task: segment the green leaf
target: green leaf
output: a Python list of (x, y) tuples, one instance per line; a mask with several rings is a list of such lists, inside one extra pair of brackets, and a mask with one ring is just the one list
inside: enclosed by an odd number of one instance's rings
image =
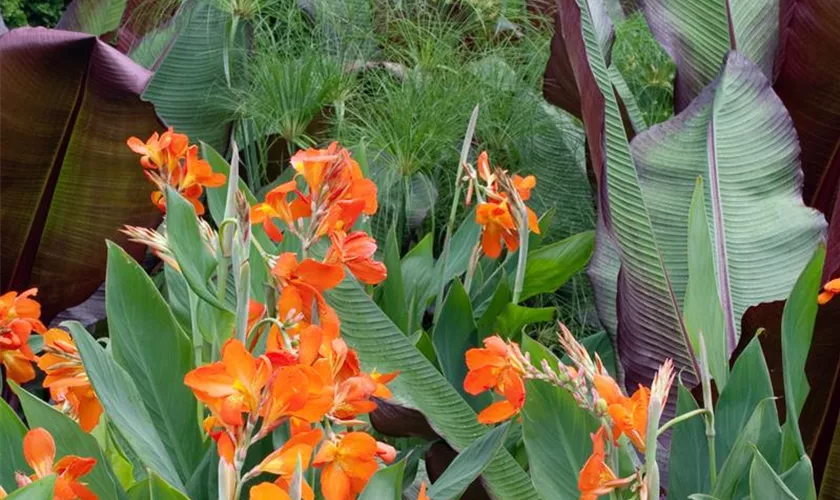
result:
[(16, 488), (15, 471), (24, 470), (28, 467), (23, 454), (22, 442), (27, 430), (12, 408), (8, 405), (4, 399), (0, 399), (0, 427), (3, 431), (0, 435), (0, 454), (3, 458), (0, 462), (0, 485), (8, 492)]
[(478, 334), (480, 340), (495, 333), (496, 323), (497, 318), (511, 301), (512, 297), (511, 288), (506, 279), (500, 280), (496, 289), (477, 322)]
[(783, 473), (781, 477), (784, 483), (796, 497), (801, 500), (814, 500), (817, 498), (814, 479), (813, 468), (810, 460), (806, 454), (792, 467)]
[(431, 233), (428, 234), (403, 257), (401, 264), (403, 282), (405, 287), (405, 298), (408, 305), (408, 325), (410, 331), (415, 331), (420, 328), (425, 310), (429, 302), (436, 292), (435, 288), (437, 284), (436, 276), (434, 273), (433, 242)]
[(508, 303), (497, 317), (495, 324), (495, 331), (504, 338), (518, 341), (523, 335), (522, 331), (524, 327), (532, 324), (550, 322), (554, 319), (555, 309), (552, 307), (532, 308), (520, 306), (512, 303)]
[(433, 483), (428, 493), (429, 497), (438, 500), (454, 500), (459, 498), (467, 488), (484, 470), (504, 444), (505, 439), (511, 423), (507, 422), (490, 431), (480, 438), (476, 440), (458, 454), (442, 475)]
[(755, 450), (753, 459), (749, 474), (750, 492), (750, 498), (753, 500), (799, 500), (790, 490), (767, 462), (758, 450)]
[(526, 269), (521, 300), (525, 300), (538, 294), (555, 292), (573, 276), (585, 268), (592, 255), (594, 244), (594, 231), (587, 231), (569, 237), (565, 239), (533, 250), (528, 253)]
[[(106, 413), (120, 433), (147, 468), (159, 474), (170, 483), (183, 490), (183, 481), (160, 436), (151, 417), (143, 404), (143, 398), (129, 375), (93, 338), (78, 322), (68, 322), (64, 324), (69, 328), (78, 347), (86, 370), (95, 391)], [(194, 406), (190, 405), (180, 411), (191, 414)], [(169, 383), (183, 383), (179, 380)]]
[(397, 241), (395, 228), (393, 226), (388, 233), (384, 250), (384, 263), (388, 272), (386, 280), (379, 286), (380, 298), (378, 303), (382, 309), (388, 316), (407, 336), (410, 332), (408, 322), (407, 308), (399, 250), (399, 245)]
[(38, 480), (24, 487), (11, 492), (6, 498), (8, 500), (51, 500), (53, 499), (56, 476), (52, 474), (44, 478)]
[[(735, 363), (726, 387), (720, 394), (715, 409), (716, 449), (716, 461), (719, 468), (735, 445), (755, 411), (762, 403), (773, 397), (772, 385), (766, 363), (761, 348), (759, 337), (755, 337), (740, 355)], [(773, 465), (778, 467), (780, 447), (772, 453), (766, 449), (760, 449)], [(776, 418), (775, 427), (777, 431), (778, 423), (774, 408), (772, 415)], [(762, 437), (770, 439), (771, 436), (769, 432)], [(765, 421), (766, 425), (770, 426), (769, 417)]]
[[(475, 221), (475, 214), (473, 209), (465, 215), (463, 220), (453, 235), (450, 246), (450, 251), (445, 273), (443, 277), (446, 283), (458, 276), (466, 272), (472, 251), (478, 241), (481, 231), (481, 227)], [(442, 265), (442, 261), (438, 261), (435, 268), (435, 272), (440, 275), (439, 267)]]
[(718, 461), (719, 473), (712, 495), (722, 499), (739, 498), (748, 493), (749, 488), (748, 471), (756, 449), (774, 448), (767, 445), (768, 441), (772, 444), (779, 441), (778, 422), (774, 400), (769, 398), (761, 401), (752, 413), (748, 420), (742, 428), (724, 462)]
[[(577, 498), (580, 494), (578, 487), (578, 473), (591, 453), (592, 445), (590, 434), (598, 430), (598, 423), (591, 415), (579, 408), (573, 397), (568, 391), (541, 381), (526, 381), (526, 402), (522, 414), (523, 437), (528, 456), (532, 480), (538, 492), (550, 492), (555, 498)], [(557, 366), (558, 359), (546, 348), (529, 337), (522, 337), (522, 351), (530, 354), (532, 363), (538, 367), (544, 358), (553, 366)]]
[(431, 338), (425, 331), (420, 330), (410, 337), (414, 346), (434, 365), (438, 367), (437, 355), (434, 348), (434, 345)]
[(118, 246), (109, 242), (106, 287), (106, 307), (112, 355), (131, 377), (169, 455), (174, 461), (182, 478), (188, 478), (203, 455), (204, 447), (194, 414), (183, 410), (196, 404), (191, 390), (183, 382), (185, 376), (192, 368), (193, 363), (190, 342), (161, 295), (144, 270)]
[[(373, 302), (358, 283), (349, 276), (337, 288), (327, 292), (327, 300), (342, 320), (342, 336), (352, 348), (356, 349), (363, 365), (368, 369), (375, 368), (382, 372), (400, 370), (400, 376), (390, 385), (396, 398), (423, 413), (437, 432), (456, 450), (461, 450), (488, 431), (477, 422), (475, 412), (449, 383), (421, 353), (413, 346), (411, 342)], [(492, 494), (502, 498), (539, 498), (527, 475), (506, 451), (500, 450), (484, 472), (483, 476)]]
[(449, 289), (433, 332), (432, 339), (439, 365), (443, 374), (456, 390), (477, 410), (483, 409), (490, 401), (489, 395), (485, 394), (474, 396), (467, 394), (463, 388), (463, 382), (467, 373), (465, 354), (468, 349), (478, 346), (477, 329), (473, 316), (470, 300), (460, 281), (456, 280)]
[[(92, 35), (39, 28), (21, 28), (5, 34), (0, 42), (3, 63), (0, 69), (0, 90), (4, 103), (1, 119), (3, 160), (0, 172), (0, 224), (4, 228), (0, 256), (0, 290), (23, 290), (38, 283), (43, 316), (47, 321), (59, 312), (88, 299), (104, 280), (106, 251), (102, 242), (107, 238), (124, 244), (128, 238), (118, 231), (126, 224), (153, 228), (161, 213), (148, 199), (153, 186), (145, 179), (138, 155), (127, 148), (126, 139), (131, 136), (146, 138), (161, 127), (152, 106), (139, 98), (151, 74)], [(132, 245), (131, 255), (141, 260), (146, 250), (140, 245)]]
[(692, 198), (688, 222), (688, 283), (685, 296), (684, 311), (685, 324), (694, 350), (699, 353), (701, 336), (705, 345), (710, 372), (719, 393), (725, 388), (729, 373), (729, 353), (724, 325), (724, 316), (717, 288), (714, 260), (712, 254), (712, 246), (707, 219), (702, 176), (698, 177)]
[(815, 296), (820, 288), (821, 274), (825, 257), (825, 247), (820, 245), (798, 279), (785, 305), (782, 320), (782, 356), (786, 410), (786, 420), (783, 430), (795, 444), (798, 455), (791, 460), (786, 460), (785, 466), (791, 465), (806, 453), (798, 422), (801, 411), (810, 389), (805, 373), (805, 367), (811, 345), (818, 306)]
[[(668, 474), (668, 498), (674, 500), (684, 499), (697, 492), (707, 492), (711, 489), (709, 474), (709, 453), (704, 421), (702, 416), (694, 417), (675, 426), (671, 438)], [(676, 417), (700, 408), (691, 393), (681, 384), (678, 389)]]
[(86, 33), (98, 36), (114, 31), (119, 27), (126, 5), (126, 0), (73, 0), (67, 7), (55, 27), (56, 29)]
[[(227, 148), (233, 117), (233, 110), (229, 104), (232, 98), (225, 80), (224, 52), (229, 32), (228, 26), (231, 21), (231, 15), (218, 9), (211, 3), (199, 3), (184, 14), (189, 17), (143, 93), (143, 98), (153, 103), (157, 111), (166, 123), (182, 133), (188, 134), (192, 141), (204, 141), (218, 150)], [(235, 55), (242, 49), (233, 46), (230, 51)]]
[(378, 470), (371, 478), (359, 498), (359, 500), (401, 500), (403, 488), (403, 475), (406, 465), (406, 460), (401, 460), (396, 463), (384, 468)]
[(216, 297), (215, 290), (211, 292), (209, 288), (211, 278), (214, 274), (218, 265), (216, 259), (207, 248), (201, 234), (199, 223), (193, 205), (185, 199), (176, 191), (168, 186), (166, 192), (167, 214), (166, 219), (168, 240), (172, 251), (184, 277), (190, 287), (200, 298), (220, 309), (232, 313), (231, 308)]
[(640, 133), (644, 131), (648, 128), (642, 112), (636, 99), (626, 81), (614, 63), (608, 67), (610, 79), (623, 104), (635, 132)]
[(128, 491), (128, 500), (188, 500), (188, 497), (167, 483), (157, 474), (151, 473), (147, 478), (142, 481), (135, 483)]
[(30, 428), (41, 427), (49, 431), (55, 440), (57, 457), (68, 455), (75, 455), (95, 458), (97, 462), (93, 469), (84, 479), (90, 489), (101, 498), (124, 498), (124, 493), (111, 469), (105, 456), (98, 445), (94, 437), (84, 432), (75, 421), (15, 384), (10, 385), (20, 400)]

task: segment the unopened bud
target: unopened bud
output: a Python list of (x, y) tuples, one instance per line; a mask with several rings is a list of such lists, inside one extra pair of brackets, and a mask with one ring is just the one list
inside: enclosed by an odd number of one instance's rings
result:
[(608, 405), (606, 401), (602, 398), (598, 398), (596, 404), (596, 411), (600, 414), (606, 414), (608, 409)]

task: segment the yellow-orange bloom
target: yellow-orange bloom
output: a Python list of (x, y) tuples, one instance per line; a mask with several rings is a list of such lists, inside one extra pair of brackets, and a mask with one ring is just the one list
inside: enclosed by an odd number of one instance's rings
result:
[(56, 478), (53, 498), (57, 500), (94, 500), (98, 498), (85, 484), (79, 481), (81, 477), (89, 473), (96, 463), (96, 459), (71, 455), (65, 456), (55, 462), (56, 451), (54, 439), (48, 431), (42, 428), (36, 428), (27, 432), (23, 441), (23, 450), (25, 459), (35, 473), (28, 477), (18, 473), (16, 477), (19, 486), (23, 487), (36, 480), (55, 474)]
[(321, 490), (326, 500), (352, 500), (363, 490), (371, 476), (375, 473), (378, 468), (376, 458), (378, 457), (386, 461), (393, 458), (392, 447), (379, 443), (371, 436), (362, 432), (349, 432), (324, 442), (315, 457), (313, 467), (322, 468), (321, 479)]
[(650, 396), (650, 389), (640, 385), (636, 392), (630, 397), (624, 396), (615, 381), (607, 375), (596, 374), (593, 379), (593, 383), (599, 395), (607, 404), (607, 410), (613, 422), (613, 439), (617, 440), (622, 433), (626, 435), (638, 450), (644, 452), (646, 447), (645, 440), (647, 424), (647, 419)]
[(322, 328), (330, 338), (338, 337), (339, 322), (336, 313), (324, 300), (322, 293), (338, 285), (344, 277), (344, 269), (338, 265), (321, 263), (310, 259), (305, 259), (299, 263), (294, 253), (288, 252), (280, 255), (272, 268), (271, 273), (280, 285), (281, 289), (278, 306), (279, 311), (289, 311), (294, 310), (303, 315), (304, 320), (308, 323), (312, 322), (313, 306), (317, 308), (318, 316)]
[(310, 423), (319, 422), (327, 413), (333, 404), (334, 390), (330, 380), (313, 367), (295, 364), (278, 368), (271, 389), (270, 397), (263, 411), (264, 426), (270, 430), (289, 418), (295, 418)]
[[(268, 455), (257, 467), (258, 471), (277, 475), (276, 485), (288, 493), (295, 471), (299, 463), (302, 471), (306, 470), (309, 466), (314, 450), (323, 437), (323, 432), (319, 429), (298, 433), (292, 437), (279, 449)], [(303, 500), (313, 500), (314, 492), (307, 482), (303, 479), (301, 491)]]
[(827, 303), (837, 294), (840, 293), (840, 278), (839, 278), (828, 281), (824, 286), (822, 291), (818, 297), (818, 302), (821, 306)]
[(420, 489), (418, 495), (417, 500), (430, 500), (426, 492), (426, 484), (425, 482), (421, 482)]
[[(299, 191), (295, 180), (291, 180), (276, 187), (267, 193), (265, 202), (256, 204), (251, 208), (250, 217), (252, 224), (262, 224), (267, 235), (275, 242), (282, 242), (283, 234), (274, 222), (274, 219), (279, 219), (289, 227), (297, 220), (311, 215), (311, 209), (308, 202)], [(289, 202), (288, 198), (291, 193), (296, 193), (296, 198)]]
[[(498, 258), (501, 253), (503, 241), (509, 252), (517, 251), (519, 244), (519, 233), (508, 200), (479, 203), (476, 209), (476, 222), (483, 227), (481, 241), (483, 252), (492, 259)], [(536, 215), (531, 209), (526, 207), (529, 230), (536, 234), (541, 233)]]
[(176, 133), (171, 126), (169, 129), (160, 136), (156, 131), (145, 142), (136, 137), (131, 137), (127, 140), (127, 144), (132, 151), (142, 155), (140, 162), (144, 168), (153, 170), (162, 169), (172, 171), (173, 175), (179, 175), (178, 162), (185, 155), (188, 145), (188, 136)]
[(605, 462), (605, 449), (604, 436), (605, 430), (602, 426), (596, 433), (591, 435), (593, 443), (593, 452), (579, 473), (578, 487), (581, 493), (580, 500), (595, 500), (600, 496), (610, 493), (615, 487), (610, 484), (616, 480), (616, 475)]
[(38, 359), (27, 344), (32, 332), (42, 333), (46, 330), (39, 318), (41, 314), (40, 304), (31, 298), (37, 294), (37, 288), (32, 288), (20, 294), (14, 291), (7, 292), (0, 297), (0, 361), (5, 367), (8, 378), (18, 383), (28, 382), (36, 376), (32, 363)]
[(44, 348), (45, 352), (40, 358), (38, 365), (47, 375), (43, 383), (44, 387), (49, 388), (53, 400), (64, 406), (64, 411), (77, 420), (84, 431), (89, 432), (96, 426), (103, 411), (102, 407), (92, 387), (75, 344), (67, 332), (59, 329), (50, 329), (44, 335)]
[(467, 351), (466, 356), (466, 363), (469, 371), (464, 381), (464, 388), (468, 393), (476, 395), (488, 390), (494, 390), (499, 394), (503, 395), (505, 399), (492, 404), (479, 413), (478, 421), (485, 424), (490, 424), (507, 420), (519, 412), (525, 403), (525, 388), (523, 378), (523, 371), (513, 356), (512, 349), (518, 349), (516, 343), (506, 344), (500, 336), (492, 336), (484, 340), (485, 348), (474, 348)]
[(376, 241), (364, 232), (357, 231), (346, 234), (338, 230), (331, 235), (332, 244), (324, 261), (330, 264), (346, 265), (352, 274), (361, 281), (368, 284), (378, 284), (387, 278), (387, 269), (383, 263), (373, 260), (377, 247)]
[[(249, 491), (249, 498), (252, 500), (291, 500), (289, 494), (280, 487), (275, 484), (267, 482), (264, 482), (252, 487)], [(307, 500), (306, 497), (302, 497)]]

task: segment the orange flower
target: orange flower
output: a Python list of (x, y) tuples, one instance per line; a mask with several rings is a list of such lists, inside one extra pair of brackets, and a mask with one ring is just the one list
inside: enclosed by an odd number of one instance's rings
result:
[(610, 493), (616, 486), (610, 484), (617, 480), (614, 472), (609, 468), (605, 462), (605, 449), (604, 436), (605, 430), (602, 426), (595, 434), (591, 434), (593, 445), (593, 450), (592, 454), (584, 465), (579, 474), (578, 487), (581, 493), (580, 500), (596, 500), (598, 496)]
[[(256, 468), (261, 472), (279, 475), (275, 484), (287, 493), (294, 476), (299, 461), (301, 470), (306, 470), (309, 466), (313, 451), (324, 435), (320, 429), (316, 429), (295, 435), (288, 440), (281, 448), (268, 455)], [(314, 492), (304, 479), (301, 491), (303, 500), (310, 500), (314, 499)]]
[[(289, 227), (297, 220), (312, 215), (310, 206), (298, 189), (295, 179), (273, 188), (266, 196), (265, 202), (256, 204), (252, 207), (250, 216), (252, 224), (262, 224), (267, 235), (275, 242), (282, 242), (283, 234), (272, 219), (280, 219)], [(290, 193), (296, 193), (297, 197), (290, 203), (287, 198)]]
[(420, 489), (418, 495), (417, 500), (430, 500), (426, 492), (426, 484), (425, 482), (421, 482)]
[(607, 404), (607, 411), (614, 423), (613, 432), (613, 439), (617, 440), (622, 433), (626, 435), (638, 450), (644, 452), (646, 447), (645, 442), (648, 409), (650, 397), (650, 389), (640, 385), (636, 392), (629, 398), (623, 395), (615, 381), (609, 376), (597, 374), (593, 378), (593, 383), (599, 395)]
[(321, 490), (326, 500), (353, 500), (364, 488), (370, 478), (377, 470), (376, 456), (386, 460), (393, 457), (392, 452), (393, 448), (378, 442), (372, 437), (364, 432), (350, 432), (335, 437), (323, 443), (313, 462), (314, 467), (323, 468), (321, 475)]
[(529, 175), (524, 178), (518, 174), (514, 174), (512, 178), (514, 186), (523, 202), (530, 199), (531, 191), (536, 185), (536, 179), (534, 175)]
[(91, 471), (96, 463), (96, 458), (85, 458), (73, 455), (67, 455), (55, 462), (56, 449), (54, 439), (48, 431), (42, 428), (36, 428), (27, 432), (23, 441), (23, 450), (25, 459), (34, 471), (33, 475), (28, 477), (21, 474), (16, 475), (19, 486), (23, 487), (35, 480), (43, 478), (52, 474), (56, 475), (54, 494), (55, 500), (97, 499), (96, 495), (78, 480)]
[[(291, 500), (289, 494), (280, 487), (272, 483), (264, 482), (252, 487), (249, 491), (249, 498), (252, 500)], [(307, 500), (305, 496), (303, 498)]]
[(383, 281), (387, 276), (387, 270), (384, 263), (372, 260), (377, 248), (376, 241), (365, 233), (361, 231), (356, 231), (348, 234), (338, 231), (331, 236), (332, 243), (324, 262), (331, 264), (343, 264), (347, 266), (353, 275), (361, 281), (368, 284), (377, 284)]
[(380, 374), (375, 370), (370, 373), (370, 377), (376, 382), (377, 386), (373, 394), (376, 397), (382, 399), (391, 399), (393, 395), (389, 388), (386, 385), (395, 379), (399, 375), (400, 371), (389, 372), (391, 373)]
[(370, 399), (377, 389), (378, 384), (369, 376), (364, 375), (354, 376), (342, 381), (337, 385), (333, 406), (331, 412), (332, 417), (343, 422), (349, 422), (354, 420), (358, 415), (370, 413), (377, 408), (377, 404)]
[(198, 367), (186, 374), (184, 383), (192, 389), (198, 399), (208, 405), (214, 414), (218, 414), (224, 424), (235, 427), (243, 425), (242, 413), (252, 413), (258, 411), (263, 389), (267, 383), (271, 372), (271, 365), (267, 357), (261, 356), (257, 358), (247, 351), (241, 341), (234, 339), (229, 339), (222, 348), (222, 361)]
[(510, 418), (521, 410), (525, 402), (525, 388), (523, 378), (524, 371), (514, 357), (513, 349), (518, 349), (518, 345), (514, 343), (508, 345), (498, 335), (484, 339), (485, 348), (474, 348), (467, 351), (466, 356), (466, 363), (469, 371), (464, 381), (464, 389), (469, 393), (475, 395), (491, 389), (504, 396), (504, 400), (493, 403), (478, 414), (478, 421), (485, 424), (490, 424), (500, 422)]
[(517, 251), (519, 244), (517, 227), (510, 210), (507, 201), (500, 202), (489, 202), (479, 203), (476, 209), (476, 222), (483, 226), (481, 243), (484, 253), (491, 258), (498, 258), (501, 253), (501, 242), (503, 241), (510, 252)]
[(8, 292), (0, 296), (0, 361), (6, 368), (7, 377), (18, 383), (23, 383), (31, 380), (36, 376), (32, 363), (38, 359), (32, 351), (28, 344), (29, 337), (33, 331), (41, 334), (46, 330), (40, 319), (41, 312), (39, 303), (31, 298), (37, 294), (37, 288), (32, 288), (20, 294), (13, 291)]
[(264, 420), (263, 426), (267, 429), (275, 428), (288, 418), (296, 418), (310, 423), (320, 421), (327, 413), (333, 404), (334, 394), (333, 386), (329, 378), (312, 367), (300, 365), (281, 366), (275, 373), (270, 395), (262, 413)]
[(161, 135), (156, 132), (145, 142), (136, 137), (131, 137), (127, 140), (127, 144), (132, 151), (142, 155), (140, 162), (143, 167), (147, 169), (165, 169), (171, 171), (177, 171), (178, 161), (185, 155), (188, 145), (188, 137), (183, 134), (176, 134), (171, 126), (169, 129)]
[(335, 312), (325, 301), (322, 294), (325, 290), (333, 288), (339, 284), (344, 276), (343, 268), (338, 265), (321, 263), (310, 259), (305, 259), (299, 263), (294, 253), (288, 252), (280, 255), (272, 268), (271, 272), (279, 284), (282, 290), (279, 299), (278, 310), (284, 313), (293, 309), (303, 315), (304, 320), (308, 323), (312, 322), (313, 305), (316, 307), (321, 325), (327, 335), (334, 339), (338, 334), (338, 318)]
[(840, 278), (828, 281), (823, 287), (823, 291), (819, 294), (818, 298), (818, 302), (821, 306), (827, 303), (837, 294), (840, 293)]
[(59, 329), (49, 329), (44, 336), (44, 353), (37, 364), (47, 375), (42, 385), (50, 390), (52, 399), (63, 405), (65, 410), (70, 416), (79, 421), (80, 425), (85, 432), (90, 432), (97, 424), (103, 409), (92, 387), (75, 344), (67, 332)]

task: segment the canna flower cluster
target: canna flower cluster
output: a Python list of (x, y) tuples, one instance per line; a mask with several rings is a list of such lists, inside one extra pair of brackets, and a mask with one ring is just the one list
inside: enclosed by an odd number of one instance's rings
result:
[(157, 188), (151, 195), (152, 202), (165, 214), (166, 204), (163, 193), (167, 185), (174, 188), (193, 204), (198, 215), (203, 215), (206, 210), (200, 200), (204, 187), (219, 187), (225, 184), (226, 176), (220, 173), (214, 173), (208, 162), (199, 158), (197, 145), (190, 145), (187, 135), (175, 133), (172, 127), (160, 135), (156, 132), (145, 141), (131, 136), (127, 141), (128, 148), (141, 155), (140, 162), (147, 177)]
[(469, 184), (467, 203), (470, 202), (473, 192), (477, 194), (479, 200), (476, 210), (476, 222), (482, 226), (481, 245), (484, 254), (493, 259), (498, 258), (504, 245), (510, 253), (516, 251), (520, 244), (520, 232), (526, 229), (539, 235), (540, 231), (537, 216), (524, 202), (530, 199), (532, 190), (536, 185), (536, 179), (532, 174), (525, 177), (515, 174), (511, 177), (507, 172), (498, 168), (491, 169), (487, 152), (482, 151), (477, 161), (477, 172), (468, 166), (466, 180)]
[[(35, 481), (54, 474), (56, 477), (53, 498), (57, 500), (95, 500), (99, 498), (79, 479), (91, 471), (97, 462), (95, 458), (67, 455), (56, 461), (56, 446), (52, 435), (46, 430), (42, 428), (35, 428), (27, 432), (23, 440), (23, 451), (25, 460), (33, 470), (33, 474), (28, 476), (20, 472), (15, 473), (18, 486), (22, 488)], [(0, 486), (0, 498), (7, 495)]]
[(581, 407), (601, 422), (599, 431), (592, 435), (593, 453), (580, 472), (579, 485), (582, 500), (593, 500), (618, 488), (629, 486), (633, 490), (647, 487), (641, 470), (626, 478), (618, 478), (606, 459), (608, 453), (607, 442), (612, 450), (621, 445), (622, 436), (642, 454), (647, 450), (649, 418), (655, 418), (657, 423), (674, 378), (673, 363), (669, 359), (662, 365), (650, 388), (641, 386), (630, 396), (624, 394), (617, 383), (607, 372), (597, 354), (593, 358), (561, 323), (560, 342), (574, 366), (559, 362), (555, 369), (544, 359), (539, 368), (533, 365), (528, 354), (523, 354), (517, 343), (493, 336), (484, 340), (485, 347), (471, 349), (466, 352), (466, 362), (469, 370), (464, 382), (465, 391), (475, 395), (491, 389), (502, 396), (502, 400), (493, 403), (477, 415), (479, 422), (486, 424), (498, 423), (513, 417), (523, 408), (526, 400), (524, 380), (539, 380), (564, 388), (570, 392)]
[(20, 384), (31, 380), (36, 376), (32, 363), (38, 360), (28, 344), (31, 333), (43, 333), (47, 330), (40, 320), (41, 312), (40, 304), (32, 298), (37, 294), (37, 288), (32, 288), (19, 294), (13, 290), (0, 296), (0, 360), (5, 369), (6, 375), (10, 380)]

